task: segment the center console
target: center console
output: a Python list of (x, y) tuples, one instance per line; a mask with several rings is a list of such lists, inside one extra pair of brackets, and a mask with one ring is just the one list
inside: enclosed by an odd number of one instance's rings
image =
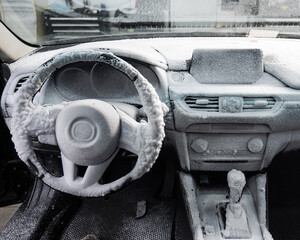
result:
[[(170, 99), (174, 122), (174, 129), (167, 130), (167, 135), (175, 147), (182, 168), (185, 172), (179, 172), (180, 184), (186, 210), (194, 239), (199, 240), (234, 239), (267, 240), (273, 239), (267, 229), (266, 175), (256, 173), (269, 166), (276, 154), (286, 149), (289, 144), (300, 140), (295, 130), (300, 128), (300, 107), (300, 95), (299, 91), (289, 88), (279, 80), (263, 71), (262, 54), (259, 49), (211, 49), (202, 50), (194, 50), (188, 71), (175, 72), (168, 72)], [(241, 171), (247, 172), (246, 176)]]
[(285, 149), (292, 141), (295, 130), (300, 129), (300, 92), (287, 86), (278, 79), (263, 71), (262, 54), (259, 49), (199, 49), (194, 51), (193, 56), (189, 65), (188, 71), (168, 71), (169, 93), (174, 122), (174, 129), (167, 132), (177, 149), (181, 149), (178, 153), (182, 169), (189, 171), (229, 171), (234, 168), (244, 171), (259, 171), (268, 167), (275, 155)]
[[(228, 186), (226, 183), (226, 176), (224, 175), (217, 177), (221, 181), (216, 181), (216, 176), (212, 178), (208, 175), (194, 175), (186, 173), (179, 173), (181, 191), (186, 200), (185, 206), (194, 240), (238, 239), (263, 240), (269, 240), (273, 239), (267, 228), (266, 211), (266, 174), (253, 175), (245, 177), (242, 172), (235, 170), (231, 170), (227, 176)], [(239, 177), (229, 175), (232, 175), (240, 175)], [(241, 175), (244, 179), (240, 180)]]

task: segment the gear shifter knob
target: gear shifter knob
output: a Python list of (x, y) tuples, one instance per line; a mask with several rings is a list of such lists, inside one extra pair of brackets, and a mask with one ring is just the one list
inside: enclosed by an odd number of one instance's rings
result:
[(230, 197), (230, 201), (227, 205), (226, 210), (226, 217), (225, 215), (226, 221), (225, 228), (222, 232), (224, 237), (228, 239), (236, 239), (245, 238), (243, 239), (251, 238), (251, 233), (249, 229), (247, 216), (245, 211), (243, 207), (240, 202), (241, 196), (246, 183), (245, 175), (240, 171), (234, 169), (229, 172), (227, 176), (227, 180), (230, 191), (229, 193)]
[(227, 180), (230, 191), (230, 202), (234, 203), (238, 203), (239, 202), (242, 195), (243, 189), (245, 187), (246, 181), (245, 176), (242, 172), (234, 169), (230, 171), (227, 176)]

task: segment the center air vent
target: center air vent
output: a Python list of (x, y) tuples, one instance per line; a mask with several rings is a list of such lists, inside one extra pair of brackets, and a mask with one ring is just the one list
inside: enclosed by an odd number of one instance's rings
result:
[[(275, 104), (276, 104), (276, 100), (272, 97), (243, 97), (242, 103), (243, 105), (243, 109), (242, 107), (241, 112), (256, 112), (272, 110)], [(190, 108), (197, 110), (208, 112), (219, 112), (219, 97), (214, 97), (194, 96), (190, 96), (186, 97), (185, 102)], [(233, 97), (231, 98), (235, 98), (237, 97)], [(229, 112), (231, 111), (227, 111), (225, 112)]]
[(28, 76), (24, 77), (18, 80), (18, 81), (14, 90), (14, 92), (17, 92), (26, 81), (28, 78)]
[(188, 96), (187, 98), (186, 96), (185, 102), (190, 108), (202, 111), (211, 112), (218, 112), (219, 110), (219, 102), (218, 97), (212, 97), (194, 96)]
[(244, 103), (243, 108), (243, 112), (254, 112), (270, 110), (273, 108), (276, 102), (276, 100), (272, 97), (244, 97), (243, 99)]

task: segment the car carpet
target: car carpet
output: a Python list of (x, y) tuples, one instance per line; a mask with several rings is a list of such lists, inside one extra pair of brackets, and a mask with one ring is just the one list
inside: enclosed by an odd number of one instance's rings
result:
[(268, 193), (269, 215), (269, 225), (270, 231), (274, 239), (280, 239), (289, 240), (300, 239), (300, 189), (299, 185), (300, 179), (300, 163), (299, 159), (300, 151), (294, 151), (292, 152), (286, 153), (278, 155), (273, 161), (268, 171)]
[[(150, 197), (147, 188), (144, 184), (140, 184), (136, 182), (126, 188), (121, 190), (106, 197), (100, 198), (83, 199), (81, 206), (73, 218), (71, 222), (66, 228), (61, 237), (62, 240), (85, 239), (97, 239), (101, 240), (120, 239), (132, 239), (136, 240), (141, 239), (172, 239), (172, 228), (175, 215), (175, 201), (171, 199), (154, 199)], [(142, 200), (146, 200), (146, 214), (136, 219), (137, 203)]]

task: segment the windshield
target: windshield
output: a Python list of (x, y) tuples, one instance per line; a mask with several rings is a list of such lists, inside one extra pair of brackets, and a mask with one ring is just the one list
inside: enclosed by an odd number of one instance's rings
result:
[(119, 38), (142, 35), (154, 37), (163, 34), (170, 34), (194, 33), (229, 34), (239, 34), (244, 37), (251, 29), (272, 31), (275, 38), (279, 34), (297, 37), (300, 32), (300, 0), (110, 0), (4, 0), (0, 0), (0, 19), (19, 37), (32, 44), (53, 44), (63, 40), (69, 42), (88, 37), (100, 38), (118, 36)]

